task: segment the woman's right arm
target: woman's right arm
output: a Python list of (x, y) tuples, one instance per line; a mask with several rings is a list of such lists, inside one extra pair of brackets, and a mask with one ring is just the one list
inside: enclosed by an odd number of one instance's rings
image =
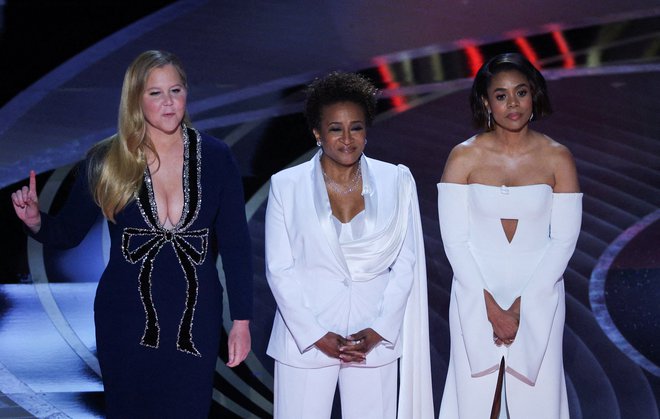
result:
[[(300, 270), (296, 268), (285, 217), (285, 210), (277, 179), (272, 178), (265, 218), (265, 239), (266, 277), (280, 312), (301, 353), (305, 352), (318, 343), (318, 348), (324, 352), (328, 350), (327, 346), (335, 347), (335, 344), (325, 346), (333, 337), (327, 336), (329, 332), (318, 323), (313, 313), (305, 304), (300, 276)], [(288, 200), (288, 205), (293, 205), (294, 200)]]
[(13, 207), (17, 216), (25, 225), (27, 229), (34, 233), (38, 233), (41, 227), (41, 215), (39, 210), (35, 171), (31, 169), (29, 177), (29, 184), (14, 192), (11, 196)]
[(92, 198), (88, 184), (85, 164), (81, 163), (77, 167), (76, 179), (67, 199), (57, 216), (51, 216), (43, 212), (39, 211), (36, 178), (33, 170), (30, 174), (29, 185), (22, 188), (12, 194), (12, 204), (19, 219), (25, 224), (27, 233), (38, 241), (59, 248), (71, 248), (79, 244), (83, 239), (100, 214), (100, 210)]
[(459, 145), (453, 150), (448, 159), (441, 181), (438, 185), (438, 208), (440, 228), (445, 252), (453, 270), (454, 278), (452, 285), (462, 336), (472, 375), (477, 376), (486, 374), (497, 368), (500, 361), (498, 351), (488, 349), (495, 348), (492, 336), (493, 332), (492, 326), (488, 319), (488, 314), (484, 294), (487, 287), (482, 275), (469, 247), (468, 187), (467, 183), (470, 170), (470, 158), (465, 146)]
[[(509, 309), (505, 309), (500, 307), (492, 296), (487, 290), (484, 283), (483, 291), (487, 317), (492, 326), (494, 336), (493, 338), (496, 345), (509, 344), (513, 341), (518, 329), (520, 314), (520, 296)], [(470, 173), (474, 164), (474, 158), (473, 151), (466, 143), (456, 146), (449, 157), (442, 177), (441, 182), (460, 184), (467, 184)]]

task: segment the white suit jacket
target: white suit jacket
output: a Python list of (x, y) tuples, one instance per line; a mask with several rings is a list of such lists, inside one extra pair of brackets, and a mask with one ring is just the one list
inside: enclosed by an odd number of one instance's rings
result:
[[(338, 359), (328, 357), (313, 345), (329, 331), (345, 336), (370, 326), (385, 339), (367, 355), (365, 366), (385, 365), (404, 355), (401, 364), (401, 387), (410, 387), (409, 397), (402, 394), (399, 405), (405, 412), (402, 417), (429, 417), (417, 415), (413, 411), (432, 412), (425, 261), (420, 217), (414, 180), (406, 166), (396, 166), (362, 156), (363, 192), (365, 203), (365, 227), (363, 237), (347, 245), (340, 245), (332, 219), (331, 209), (322, 174), (319, 151), (310, 161), (278, 173), (272, 177), (266, 217), (266, 273), (269, 284), (278, 305), (267, 353), (278, 361), (295, 367), (316, 368), (339, 364)], [(413, 386), (415, 396), (425, 401), (412, 401)]]

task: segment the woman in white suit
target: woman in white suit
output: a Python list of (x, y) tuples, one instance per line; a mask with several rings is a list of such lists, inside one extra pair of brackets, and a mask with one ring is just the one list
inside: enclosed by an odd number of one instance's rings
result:
[[(272, 177), (266, 217), (266, 256), (267, 278), (278, 307), (267, 352), (275, 361), (275, 418), (330, 418), (335, 389), (339, 385), (343, 418), (396, 418), (420, 418), (433, 417), (430, 373), (425, 262), (421, 226), (415, 183), (409, 169), (364, 157), (366, 134), (375, 114), (376, 90), (370, 82), (356, 74), (335, 72), (310, 84), (305, 113), (320, 150), (309, 162), (281, 171)], [(399, 399), (397, 404), (397, 380), (401, 357)]]

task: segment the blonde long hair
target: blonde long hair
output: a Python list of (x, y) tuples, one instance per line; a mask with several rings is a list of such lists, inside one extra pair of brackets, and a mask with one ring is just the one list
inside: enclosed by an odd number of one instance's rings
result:
[[(144, 172), (147, 166), (146, 149), (159, 161), (158, 155), (147, 133), (145, 117), (141, 105), (141, 100), (149, 74), (155, 68), (172, 65), (177, 71), (187, 90), (187, 77), (179, 59), (173, 54), (165, 51), (151, 50), (142, 53), (132, 62), (125, 73), (121, 95), (118, 119), (118, 133), (94, 146), (89, 153), (88, 178), (92, 195), (95, 201), (101, 208), (105, 217), (114, 223), (116, 214), (125, 208), (136, 197), (142, 186)], [(185, 123), (190, 124), (187, 110), (183, 118)]]

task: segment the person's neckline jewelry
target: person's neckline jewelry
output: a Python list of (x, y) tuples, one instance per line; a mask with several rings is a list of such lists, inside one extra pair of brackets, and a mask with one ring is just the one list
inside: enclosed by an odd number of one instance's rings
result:
[(326, 186), (332, 191), (338, 194), (345, 195), (353, 192), (358, 190), (361, 184), (362, 177), (361, 166), (361, 161), (358, 161), (358, 166), (356, 171), (353, 177), (347, 185), (342, 185), (330, 178), (324, 170), (322, 170), (323, 175)]

